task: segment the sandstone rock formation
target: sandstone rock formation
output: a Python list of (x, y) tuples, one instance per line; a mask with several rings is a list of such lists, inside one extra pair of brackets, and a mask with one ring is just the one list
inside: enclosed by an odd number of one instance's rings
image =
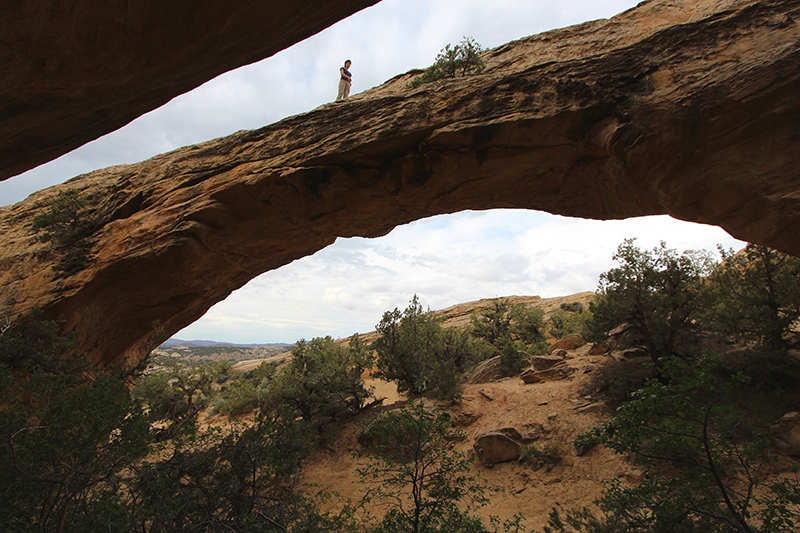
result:
[(287, 2), (280, 0), (215, 0), (199, 2), (192, 0), (139, 0), (132, 2), (117, 0), (82, 0), (78, 2), (56, 2), (29, 0), (0, 6), (0, 32), (3, 42), (0, 51), (3, 74), (0, 83), (0, 181), (48, 161), (120, 127), (143, 114), (229, 70), (267, 57), (380, 0), (328, 0), (324, 2)]
[[(486, 72), (473, 78), (437, 82), (411, 90), (406, 87), (414, 73), (399, 76), (342, 104), (331, 104), (263, 128), (180, 149), (135, 165), (113, 167), (82, 176), (0, 211), (0, 316), (16, 315), (37, 306), (81, 335), (83, 346), (97, 364), (140, 357), (157, 320), (168, 335), (178, 331), (254, 276), (315, 252), (344, 236), (382, 236), (398, 225), (432, 215), (469, 209), (522, 208), (600, 219), (667, 213), (681, 219), (721, 226), (737, 237), (800, 255), (800, 49), (799, 7), (797, 0), (652, 0), (616, 17), (533, 36), (486, 52)], [(92, 227), (81, 245), (90, 252), (80, 269), (58, 270), (59, 251), (35, 240), (30, 221), (67, 187), (81, 192), (93, 208), (84, 214)]]

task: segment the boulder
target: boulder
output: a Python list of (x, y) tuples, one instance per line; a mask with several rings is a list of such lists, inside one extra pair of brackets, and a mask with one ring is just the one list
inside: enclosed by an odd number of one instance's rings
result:
[(608, 343), (601, 342), (597, 343), (594, 343), (587, 354), (591, 356), (600, 355), (605, 355), (610, 351), (610, 347)]
[(795, 456), (800, 456), (800, 412), (788, 412), (771, 428), (776, 439), (776, 443), (781, 450), (788, 455)]
[(473, 447), (477, 454), (485, 464), (493, 464), (511, 461), (520, 459), (520, 445), (507, 435), (499, 432), (488, 432), (476, 437)]
[(535, 371), (541, 371), (546, 370), (556, 365), (564, 362), (564, 356), (566, 352), (562, 354), (555, 354), (548, 356), (535, 356), (531, 358), (531, 368)]
[(473, 384), (486, 383), (499, 380), (503, 377), (503, 374), (500, 355), (481, 362), (472, 369), (464, 378), (464, 383), (469, 384)]
[(620, 354), (622, 358), (628, 359), (632, 359), (646, 357), (650, 357), (650, 353), (646, 349), (642, 347), (633, 347), (625, 350)]
[(533, 369), (528, 369), (521, 373), (522, 380), (527, 384), (532, 384), (541, 382), (565, 379), (570, 376), (575, 372), (575, 368), (569, 366), (565, 363), (552, 367), (546, 370), (541, 371), (537, 371)]
[(577, 349), (586, 344), (586, 342), (580, 334), (571, 334), (564, 337), (551, 345), (548, 351), (548, 354), (552, 354), (558, 350), (564, 350), (569, 351)]

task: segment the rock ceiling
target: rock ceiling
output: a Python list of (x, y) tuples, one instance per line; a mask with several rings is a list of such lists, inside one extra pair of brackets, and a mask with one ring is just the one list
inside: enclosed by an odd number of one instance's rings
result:
[[(652, 0), (616, 17), (537, 35), (486, 52), (487, 70), (479, 76), (407, 88), (411, 72), (341, 103), (332, 103), (266, 127), (188, 147), (136, 164), (107, 168), (35, 194), (19, 204), (0, 209), (0, 316), (12, 316), (38, 306), (70, 330), (77, 330), (90, 357), (99, 364), (137, 360), (146, 349), (156, 321), (168, 335), (180, 330), (253, 277), (321, 249), (339, 237), (384, 235), (397, 225), (428, 216), (468, 209), (525, 208), (572, 216), (606, 219), (666, 213), (683, 220), (718, 225), (736, 237), (800, 255), (800, 5), (796, 1)], [(85, 214), (89, 229), (78, 246), (86, 260), (64, 264), (67, 251), (36, 241), (31, 222), (64, 189), (78, 190), (92, 207)], [(10, 174), (62, 151), (42, 136), (42, 148), (4, 147)], [(338, 6), (310, 26), (295, 32), (298, 36), (370, 2), (330, 2)], [(135, 87), (121, 117), (93, 131), (116, 127), (142, 111)], [(224, 62), (215, 55), (197, 77), (210, 76), (243, 60)], [(87, 111), (77, 108), (73, 133), (58, 134), (77, 142)], [(195, 83), (166, 80), (165, 85), (179, 93)], [(198, 58), (187, 44), (187, 59), (175, 58), (175, 65)], [(39, 135), (35, 123), (27, 136)]]

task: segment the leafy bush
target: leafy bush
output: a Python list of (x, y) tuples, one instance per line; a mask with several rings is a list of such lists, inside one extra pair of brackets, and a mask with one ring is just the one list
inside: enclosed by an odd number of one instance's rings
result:
[(495, 299), (489, 309), (481, 311), (471, 317), (471, 332), (473, 336), (490, 344), (495, 350), (493, 356), (499, 354), (504, 375), (515, 375), (525, 366), (529, 363), (529, 355), (533, 355), (545, 353), (547, 349), (543, 332), (544, 322), (544, 312), (537, 308), (527, 308), (523, 305), (509, 305), (507, 300)]
[(82, 231), (85, 227), (86, 221), (81, 215), (86, 206), (86, 200), (74, 189), (68, 189), (58, 193), (46, 212), (36, 216), (33, 220), (33, 230), (40, 234), (41, 242), (53, 241), (58, 245), (63, 246), (73, 244), (82, 238)]
[(716, 303), (711, 322), (718, 333), (736, 340), (757, 341), (766, 349), (774, 351), (785, 350), (790, 347), (789, 334), (800, 316), (800, 258), (789, 256), (763, 246), (748, 244), (744, 251), (737, 254), (725, 253), (723, 262), (712, 277)]
[(758, 434), (743, 434), (740, 426), (741, 414), (721, 402), (737, 381), (719, 382), (712, 374), (714, 362), (707, 358), (691, 364), (672, 359), (664, 361), (661, 380), (652, 379), (626, 403), (622, 405), (609, 423), (594, 428), (576, 439), (575, 446), (588, 446), (601, 443), (621, 454), (634, 454), (648, 469), (645, 481), (631, 488), (612, 482), (598, 505), (603, 513), (600, 517), (589, 511), (571, 512), (564, 520), (555, 512), (546, 532), (649, 531), (791, 532), (800, 519), (800, 482), (769, 473), (770, 458), (767, 440)]
[(260, 416), (248, 427), (236, 426), (225, 432), (208, 430), (187, 438), (179, 446), (165, 449), (161, 454), (161, 459), (142, 464), (130, 484), (132, 497), (136, 499), (137, 505), (131, 508), (133, 523), (147, 523), (151, 533), (203, 531), (271, 532), (340, 531), (352, 530), (353, 525), (347, 509), (338, 515), (319, 512), (313, 502), (295, 490), (299, 464), (308, 455), (310, 443), (302, 427), (292, 419), (270, 413)]
[(139, 379), (131, 392), (132, 396), (146, 406), (149, 418), (153, 424), (166, 423), (166, 427), (160, 432), (162, 437), (173, 436), (180, 432), (194, 432), (198, 415), (208, 404), (212, 390), (212, 385), (218, 376), (213, 366), (204, 366), (194, 369), (178, 366), (168, 371), (146, 375)]
[(657, 365), (667, 356), (686, 356), (696, 351), (702, 320), (710, 305), (710, 294), (705, 279), (712, 272), (716, 264), (708, 252), (687, 251), (680, 256), (664, 244), (650, 251), (644, 251), (634, 246), (633, 239), (626, 239), (613, 257), (621, 265), (601, 275), (597, 295), (591, 305), (593, 316), (591, 324), (592, 338), (603, 339), (615, 328), (622, 329), (617, 341), (624, 347), (643, 346)]
[(381, 519), (375, 532), (405, 532), (414, 533), (437, 532), (483, 532), (484, 528), (480, 519), (461, 510), (460, 504), (472, 509), (487, 504), (484, 486), (468, 472), (474, 459), (465, 453), (452, 450), (451, 440), (453, 433), (448, 414), (426, 411), (423, 405), (418, 404), (400, 411), (388, 412), (367, 424), (362, 433), (362, 440), (371, 444), (361, 455), (369, 455), (374, 461), (357, 471), (370, 486), (364, 497), (364, 503), (374, 502), (388, 506), (389, 510)]
[(556, 339), (560, 339), (568, 335), (577, 333), (585, 337), (590, 336), (589, 325), (592, 319), (592, 314), (589, 310), (584, 310), (582, 304), (577, 303), (580, 307), (570, 305), (565, 308), (566, 304), (562, 304), (561, 309), (554, 310), (550, 315), (548, 322), (549, 326), (548, 332)]
[(396, 383), (399, 392), (416, 396), (428, 392), (437, 392), (441, 397), (454, 398), (459, 394), (461, 374), (470, 366), (476, 362), (479, 351), (467, 334), (454, 330), (444, 330), (438, 318), (433, 313), (424, 310), (415, 295), (407, 308), (402, 312), (397, 309), (385, 313), (376, 328), (381, 335), (371, 346), (377, 352), (376, 375)]
[(447, 44), (437, 56), (434, 64), (425, 70), (423, 74), (413, 79), (409, 84), (411, 88), (427, 83), (447, 78), (454, 78), (477, 74), (483, 71), (485, 64), (480, 57), (481, 47), (473, 38), (464, 37), (460, 44), (456, 45), (451, 48), (451, 44)]
[(147, 452), (149, 439), (147, 422), (140, 408), (128, 397), (126, 380), (110, 370), (91, 369), (79, 359), (64, 358), (74, 346), (71, 340), (58, 335), (56, 323), (25, 317), (7, 325), (0, 334), (0, 492), (0, 521), (5, 532), (52, 531), (95, 531), (100, 529), (96, 518), (102, 515), (108, 527), (127, 516), (123, 499), (118, 483), (126, 469)]
[(329, 421), (348, 417), (358, 412), (372, 394), (366, 387), (363, 380), (363, 375), (372, 365), (372, 355), (361, 342), (358, 335), (354, 335), (348, 347), (337, 345), (331, 337), (315, 338), (310, 341), (299, 340), (292, 350), (292, 360), (274, 379), (270, 387), (269, 396), (273, 405), (284, 404), (295, 410), (297, 414), (320, 429)]

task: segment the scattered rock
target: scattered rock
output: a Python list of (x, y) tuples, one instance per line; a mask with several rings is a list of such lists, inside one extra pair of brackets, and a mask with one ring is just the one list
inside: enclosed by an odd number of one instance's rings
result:
[(776, 439), (776, 443), (781, 450), (785, 453), (792, 456), (800, 456), (800, 412), (788, 412), (771, 428)]
[(547, 418), (551, 420), (556, 418), (558, 415), (558, 413), (556, 412), (552, 412), (547, 415)]
[(575, 369), (564, 363), (542, 371), (537, 371), (533, 369), (526, 369), (521, 375), (522, 380), (527, 384), (538, 383), (544, 381), (565, 379), (574, 373)]
[(574, 350), (586, 344), (586, 342), (580, 334), (570, 334), (554, 343), (548, 350), (548, 354), (553, 354), (557, 350), (561, 349), (569, 351), (570, 350)]
[(649, 352), (645, 349), (641, 347), (634, 347), (623, 351), (621, 354), (622, 357), (626, 359), (630, 359), (644, 357), (648, 357), (650, 356)]
[(481, 415), (473, 411), (463, 411), (454, 415), (454, 421), (455, 425), (462, 427), (469, 426), (473, 424), (479, 419)]
[(588, 352), (590, 356), (600, 355), (604, 355), (610, 351), (610, 346), (606, 343), (599, 342), (601, 343), (594, 343)]
[(506, 427), (499, 429), (490, 431), (489, 433), (501, 433), (516, 441), (522, 439), (520, 432), (516, 428), (512, 427)]
[(493, 464), (517, 460), (520, 456), (520, 445), (507, 435), (500, 433), (491, 432), (477, 436), (473, 448), (481, 459), (486, 464)]
[(496, 356), (480, 363), (473, 368), (466, 376), (464, 382), (470, 384), (486, 383), (499, 380), (503, 377), (500, 356)]
[(602, 409), (606, 406), (605, 402), (597, 402), (577, 408), (577, 412), (589, 412), (598, 411)]
[(536, 371), (541, 371), (546, 370), (564, 361), (564, 356), (567, 352), (564, 350), (560, 350), (557, 352), (563, 352), (563, 354), (554, 353), (553, 355), (545, 356), (535, 356), (531, 358), (531, 367)]
[(478, 392), (485, 398), (489, 401), (493, 401), (494, 399), (494, 395), (488, 391), (484, 389), (480, 389)]
[(591, 364), (586, 364), (583, 368), (583, 373), (589, 373), (595, 370), (595, 365)]

